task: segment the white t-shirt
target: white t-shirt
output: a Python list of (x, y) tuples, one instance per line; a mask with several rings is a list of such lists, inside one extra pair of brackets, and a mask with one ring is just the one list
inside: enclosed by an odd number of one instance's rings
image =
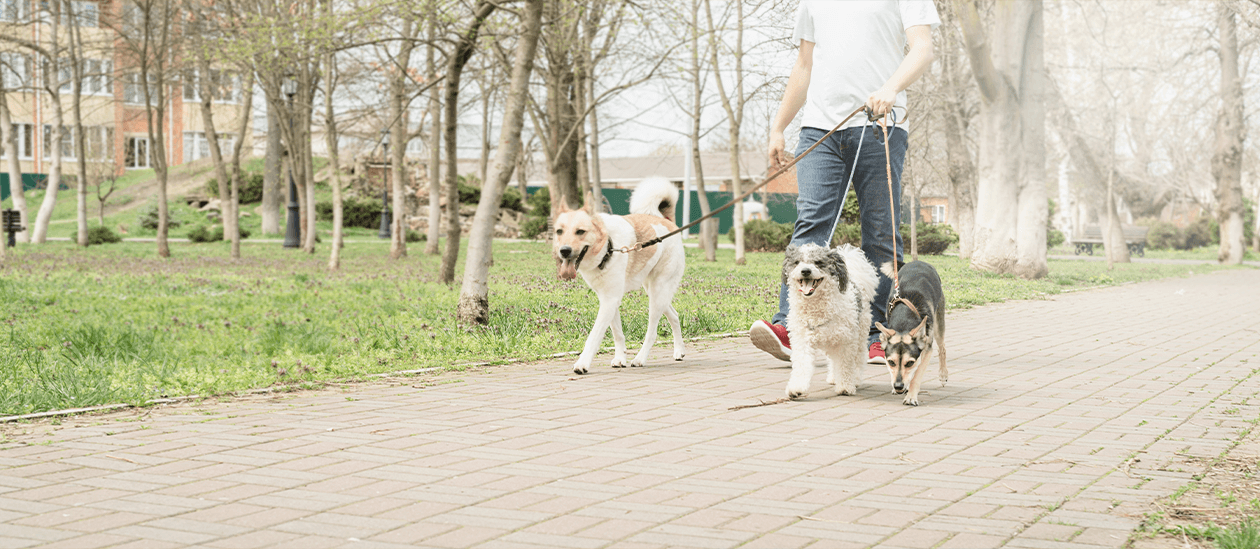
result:
[[(803, 39), (814, 43), (811, 75), (803, 117), (802, 126), (830, 130), (889, 80), (903, 61), (906, 44), (905, 29), (919, 25), (939, 26), (940, 20), (932, 0), (801, 0), (793, 40), (794, 44)], [(904, 91), (897, 95), (895, 103), (896, 113), (901, 119), (905, 116), (906, 96)], [(859, 113), (844, 126), (851, 127), (866, 124), (867, 118)]]

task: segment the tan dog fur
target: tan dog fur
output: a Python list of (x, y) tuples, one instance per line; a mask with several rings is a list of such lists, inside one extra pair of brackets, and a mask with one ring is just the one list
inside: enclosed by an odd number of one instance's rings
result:
[(658, 322), (663, 314), (669, 322), (674, 336), (674, 360), (681, 360), (685, 354), (679, 318), (670, 303), (680, 284), (685, 265), (681, 236), (673, 236), (654, 246), (629, 253), (614, 252), (601, 270), (599, 265), (608, 253), (608, 238), (616, 249), (654, 238), (677, 228), (672, 219), (677, 190), (671, 183), (662, 179), (648, 179), (637, 186), (631, 201), (632, 214), (624, 216), (592, 213), (593, 199), (588, 195), (585, 207), (577, 210), (568, 209), (562, 201), (554, 222), (553, 254), (556, 259), (559, 279), (570, 280), (580, 275), (598, 296), (600, 307), (594, 326), (574, 367), (574, 373), (587, 373), (607, 329), (612, 328), (615, 350), (612, 367), (627, 366), (624, 335), (619, 310), (623, 295), (642, 286), (649, 295), (649, 319), (643, 346), (628, 365), (643, 366), (656, 339)]

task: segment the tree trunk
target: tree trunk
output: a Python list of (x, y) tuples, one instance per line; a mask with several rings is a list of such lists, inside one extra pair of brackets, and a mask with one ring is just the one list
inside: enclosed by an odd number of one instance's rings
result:
[[(917, 226), (921, 217), (920, 200), (920, 186), (918, 181), (913, 181), (911, 188), (911, 206), (907, 210), (911, 213), (909, 221), (911, 261), (918, 261)], [(914, 174), (911, 174), (911, 180)]]
[[(407, 142), (407, 108), (409, 101), (407, 95), (406, 85), (410, 78), (408, 72), (414, 44), (413, 40), (402, 40), (398, 56), (394, 60), (394, 68), (396, 72), (390, 82), (391, 93), (390, 100), (390, 139), (393, 145), (390, 160), (390, 181), (393, 216), (392, 220), (391, 235), (390, 258), (397, 260), (407, 255), (405, 233), (407, 227), (404, 189), (405, 165), (405, 157)], [(406, 38), (414, 35), (415, 20), (409, 16), (403, 18), (401, 35)]]
[(1218, 258), (1221, 263), (1237, 265), (1241, 264), (1245, 253), (1241, 172), (1245, 128), (1243, 87), (1239, 71), (1239, 48), (1235, 15), (1229, 1), (1218, 1), (1218, 25), (1220, 40), (1218, 51), (1221, 67), (1221, 95), (1222, 105), (1218, 123), (1215, 148), (1211, 161), (1212, 174), (1216, 181), (1217, 220), (1220, 228), (1220, 245)]
[[(736, 2), (736, 17), (737, 27), (734, 56), (735, 85), (731, 95), (727, 93), (720, 74), (715, 72), (715, 80), (723, 106), (728, 116), (728, 133), (730, 141), (731, 189), (734, 197), (742, 195), (742, 182), (739, 163), (740, 131), (744, 110), (742, 59), (744, 55), (742, 41), (744, 27), (742, 2)], [(733, 229), (735, 233), (735, 265), (745, 265), (745, 260), (743, 201), (737, 201), (733, 208)], [(720, 67), (718, 53), (717, 32), (712, 17), (710, 0), (704, 0), (709, 30), (711, 63), (714, 68)]]
[(260, 215), (261, 223), (261, 231), (264, 236), (281, 234), (280, 227), (280, 210), (282, 202), (286, 193), (284, 181), (282, 177), (282, 162), (281, 155), (283, 148), (281, 137), (282, 132), (280, 119), (270, 101), (267, 102), (267, 138), (264, 161), (264, 184)]
[[(690, 76), (692, 87), (691, 119), (692, 123), (690, 145), (690, 154), (696, 180), (697, 201), (701, 210), (701, 216), (708, 215), (711, 211), (704, 183), (699, 141), (701, 136), (702, 93), (703, 83), (699, 50), (699, 37), (701, 33), (699, 13), (702, 0), (691, 0), (691, 24), (692, 34), (689, 40), (691, 57)], [(704, 251), (705, 261), (716, 262), (718, 223), (716, 219), (709, 219), (700, 223), (699, 240)], [(685, 224), (691, 220), (683, 220)]]
[(525, 31), (517, 43), (511, 81), (501, 134), (495, 156), (492, 179), (485, 180), (470, 235), (458, 313), (459, 320), (464, 323), (487, 324), (489, 319), (488, 280), (494, 229), (497, 220), (501, 195), (510, 180), (517, 157), (521, 152), (521, 137), (527, 100), (529, 79), (540, 34), (543, 0), (527, 0), (525, 15)]
[(9, 179), (9, 185), (13, 208), (19, 212), (21, 224), (24, 229), (16, 234), (16, 241), (23, 243), (29, 242), (30, 236), (30, 229), (28, 211), (22, 179), (22, 172), (17, 147), (17, 137), (13, 129), (9, 107), (7, 91), (0, 90), (0, 133), (3, 137), (3, 144)]
[[(325, 136), (329, 159), (330, 176), (328, 181), (332, 190), (333, 231), (330, 255), (328, 266), (329, 270), (338, 270), (340, 265), (340, 252), (343, 245), (343, 204), (341, 175), (337, 138), (337, 128), (333, 105), (333, 92), (336, 81), (336, 68), (334, 54), (328, 53), (325, 63), (327, 74), (326, 80), (325, 107)], [(332, 10), (330, 2), (328, 9)]]
[(446, 249), (443, 253), (439, 276), (442, 282), (450, 284), (454, 281), (455, 264), (457, 260), (461, 234), (459, 220), (458, 171), (456, 151), (457, 147), (456, 138), (458, 97), (461, 72), (474, 52), (475, 43), (481, 26), (497, 6), (492, 0), (479, 0), (473, 11), (473, 20), (464, 32), (455, 48), (448, 65), (445, 86), (445, 98), (444, 102), (445, 118), (444, 136), (446, 151), (447, 171), (446, 175), (447, 189), (447, 209), (448, 223)]
[[(81, 31), (77, 25), (68, 25), (67, 29), (69, 62), (73, 79), (71, 105), (74, 136), (74, 147), (77, 158), (76, 165), (76, 197), (77, 245), (84, 247), (88, 246), (88, 225), (87, 164), (82, 112), (83, 61), (81, 57), (83, 50)], [(65, 5), (69, 21), (75, 21), (74, 2), (67, 2)], [(53, 145), (53, 154), (60, 155), (60, 142)]]
[[(428, 166), (429, 192), (428, 222), (425, 255), (436, 255), (441, 252), (439, 247), (441, 206), (441, 170), (442, 114), (441, 95), (443, 88), (436, 86), (430, 91), (428, 110), (432, 120), (429, 144), (429, 162)], [(435, 46), (437, 35), (438, 14), (431, 4), (432, 11), (429, 16), (428, 36), (430, 44), (426, 49), (426, 66), (430, 81), (437, 79), (437, 69), (435, 59)]]
[[(235, 221), (237, 217), (231, 205), (231, 183), (228, 169), (221, 150), (212, 110), (213, 90), (210, 84), (210, 60), (202, 48), (198, 65), (198, 92), (200, 96), (200, 110), (205, 134), (218, 185), (218, 194), (220, 202), (220, 212), (224, 239), (230, 241), (236, 233)], [(239, 253), (232, 258), (239, 259)]]
[(965, 69), (958, 59), (958, 43), (952, 6), (940, 10), (943, 21), (941, 66), (944, 97), (942, 108), (942, 115), (949, 186), (949, 218), (959, 237), (959, 257), (970, 260), (974, 247), (974, 239), (976, 188), (976, 171), (971, 151), (968, 147), (966, 137), (969, 120), (966, 114), (968, 108), (963, 82)]
[(240, 259), (240, 250), (241, 238), (239, 226), (240, 212), (240, 201), (239, 194), (243, 177), (241, 159), (246, 133), (252, 125), (252, 107), (254, 80), (254, 76), (251, 71), (242, 86), (244, 101), (238, 115), (238, 123), (236, 137), (230, 166), (232, 170), (231, 177), (230, 201), (232, 214), (232, 230), (230, 234), (231, 248), (231, 258)]
[(300, 152), (302, 180), (305, 184), (303, 225), (305, 244), (302, 250), (309, 254), (314, 254), (317, 235), (317, 223), (314, 173), (311, 131), (314, 109), (313, 99), (317, 83), (315, 73), (318, 64), (314, 66), (303, 66), (300, 73), (304, 78), (299, 87), (302, 91), (300, 95), (300, 125), (296, 132), (300, 137), (297, 148)]
[(1040, 278), (1047, 274), (1045, 232), (1048, 205), (1044, 185), (1044, 109), (1043, 105), (1044, 73), (1042, 32), (1042, 5), (1040, 0), (998, 2), (994, 8), (993, 45), (992, 50), (973, 1), (964, 5), (963, 29), (973, 73), (982, 97), (980, 115), (981, 131), (977, 214), (972, 266), (997, 273), (1012, 273), (1027, 278)]

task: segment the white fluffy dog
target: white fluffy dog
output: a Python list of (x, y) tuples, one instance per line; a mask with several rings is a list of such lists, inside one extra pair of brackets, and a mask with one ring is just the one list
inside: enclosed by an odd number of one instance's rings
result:
[(621, 216), (592, 212), (593, 199), (588, 195), (585, 206), (578, 210), (569, 210), (562, 200), (554, 224), (555, 229), (553, 247), (560, 279), (570, 280), (580, 275), (598, 296), (600, 306), (596, 320), (573, 370), (577, 374), (586, 374), (608, 329), (612, 329), (615, 351), (611, 364), (615, 368), (627, 366), (625, 341), (619, 310), (624, 294), (642, 287), (649, 297), (649, 314), (643, 346), (628, 365), (635, 367), (644, 366), (657, 337), (658, 322), (663, 314), (668, 321), (673, 333), (674, 347), (673, 360), (683, 360), (685, 350), (679, 316), (671, 304), (685, 271), (685, 259), (681, 235), (675, 235), (653, 246), (626, 254), (613, 251), (623, 246), (631, 246), (665, 234), (677, 228), (673, 220), (679, 191), (669, 180), (657, 177), (645, 179), (637, 185), (631, 196), (629, 215)]
[(876, 271), (859, 248), (848, 245), (833, 249), (812, 244), (788, 247), (783, 268), (783, 280), (788, 285), (790, 311), (786, 322), (793, 346), (791, 375), (786, 390), (787, 398), (801, 398), (808, 393), (814, 371), (816, 352), (825, 355), (829, 364), (828, 384), (833, 384), (838, 395), (855, 395), (862, 367), (867, 361), (865, 345), (872, 320), (871, 305), (878, 281)]

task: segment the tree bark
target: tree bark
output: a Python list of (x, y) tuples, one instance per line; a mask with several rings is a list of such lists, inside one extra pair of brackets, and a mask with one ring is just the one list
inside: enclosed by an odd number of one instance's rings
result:
[[(50, 165), (45, 183), (45, 193), (37, 214), (32, 234), (32, 243), (41, 244), (45, 242), (52, 213), (55, 206), (59, 189), (62, 164), (60, 154), (50, 154)], [(61, 53), (59, 31), (61, 15), (61, 2), (54, 1), (48, 4), (51, 11), (50, 18), (50, 52), (46, 60), (46, 70), (54, 75), (58, 75)], [(60, 100), (59, 85), (55, 76), (51, 80), (45, 77), (44, 88), (48, 95), (53, 118), (53, 123), (50, 128), (53, 134), (48, 141), (54, 145), (54, 149), (59, 147), (60, 135), (63, 129), (63, 114)], [(37, 129), (32, 125), (32, 130)]]
[(390, 174), (392, 207), (393, 213), (391, 235), (390, 258), (397, 260), (407, 255), (405, 233), (407, 227), (404, 188), (405, 166), (405, 157), (407, 142), (407, 109), (409, 102), (406, 86), (411, 77), (408, 73), (414, 42), (409, 39), (414, 33), (415, 21), (411, 16), (404, 16), (402, 23), (402, 35), (405, 39), (401, 43), (398, 56), (393, 60), (395, 73), (390, 82), (391, 93), (390, 100), (390, 139), (393, 145), (390, 158)]
[(460, 78), (463, 69), (474, 52), (475, 42), (481, 28), (485, 21), (498, 5), (491, 0), (479, 0), (473, 10), (473, 19), (460, 38), (450, 59), (446, 75), (444, 104), (445, 118), (444, 136), (446, 151), (447, 171), (446, 175), (447, 189), (447, 209), (448, 223), (446, 249), (443, 253), (439, 276), (442, 282), (450, 284), (454, 281), (455, 264), (458, 258), (461, 230), (459, 222), (458, 173), (456, 149), (457, 109)]
[(1042, 29), (1042, 5), (1040, 0), (1002, 1), (994, 6), (993, 48), (989, 43), (973, 0), (964, 6), (963, 30), (974, 77), (981, 94), (981, 136), (975, 246), (971, 260), (973, 267), (997, 273), (1012, 273), (1027, 278), (1040, 278), (1047, 274), (1045, 228), (1048, 206), (1044, 184), (1044, 71)]
[(517, 45), (501, 134), (495, 155), (492, 178), (485, 181), (470, 235), (458, 313), (459, 320), (464, 323), (487, 324), (489, 319), (488, 280), (494, 229), (497, 220), (501, 196), (512, 175), (517, 157), (522, 152), (521, 136), (527, 104), (528, 85), (541, 30), (543, 0), (527, 0), (525, 14), (525, 30)]
[[(700, 151), (702, 99), (703, 83), (699, 50), (699, 37), (701, 32), (699, 15), (701, 0), (691, 0), (691, 23), (692, 35), (689, 39), (691, 60), (690, 73), (692, 88), (691, 118), (692, 122), (690, 145), (690, 160), (693, 164), (696, 181), (697, 201), (701, 210), (701, 216), (708, 215), (711, 211), (705, 186)], [(717, 236), (717, 219), (709, 219), (700, 223), (700, 242), (704, 251), (705, 261), (716, 262)]]
[[(329, 270), (338, 270), (340, 266), (340, 252), (343, 245), (343, 229), (344, 219), (341, 174), (339, 159), (338, 138), (336, 122), (333, 105), (333, 92), (336, 82), (336, 73), (335, 56), (331, 52), (327, 55), (325, 63), (327, 74), (325, 88), (325, 130), (326, 146), (328, 151), (330, 172), (329, 183), (332, 189), (333, 231), (330, 255), (328, 266)], [(328, 9), (332, 10), (330, 2)]]
[[(743, 2), (736, 2), (736, 18), (737, 26), (734, 59), (735, 83), (732, 93), (728, 94), (720, 74), (715, 72), (715, 80), (723, 106), (728, 116), (728, 134), (730, 142), (731, 188), (734, 197), (742, 195), (742, 181), (739, 162), (740, 137), (745, 101), (742, 82), (742, 67), (743, 53), (742, 42), (744, 26), (743, 17)], [(735, 265), (744, 265), (746, 261), (745, 252), (743, 202), (739, 201), (733, 206), (733, 229), (735, 233)], [(711, 65), (716, 68), (720, 67), (718, 54), (717, 31), (713, 20), (710, 0), (704, 0), (709, 30)]]
[(976, 171), (971, 150), (967, 146), (967, 131), (970, 120), (966, 88), (962, 81), (966, 78), (963, 67), (958, 58), (958, 38), (955, 32), (956, 16), (951, 6), (943, 6), (941, 13), (943, 21), (941, 67), (944, 98), (942, 102), (942, 116), (949, 187), (949, 219), (959, 236), (959, 257), (969, 260), (973, 254), (976, 198)]
[[(429, 192), (428, 222), (425, 255), (436, 255), (441, 252), (439, 245), (441, 209), (441, 170), (442, 114), (441, 95), (443, 88), (436, 86), (430, 91), (428, 111), (432, 119), (429, 147), (429, 162), (428, 166)], [(430, 81), (437, 79), (437, 70), (435, 57), (438, 17), (435, 4), (430, 4), (431, 10), (428, 31), (429, 44), (426, 50), (426, 66)]]
[(261, 231), (264, 236), (281, 234), (280, 227), (280, 208), (285, 194), (284, 183), (282, 176), (282, 162), (281, 155), (283, 150), (281, 122), (279, 117), (272, 106), (272, 101), (267, 101), (267, 137), (264, 161), (264, 183), (260, 214), (261, 224)]
[(1218, 52), (1221, 68), (1221, 96), (1222, 104), (1216, 131), (1215, 150), (1211, 160), (1212, 174), (1216, 181), (1215, 194), (1220, 237), (1219, 261), (1224, 264), (1238, 265), (1242, 263), (1245, 251), (1241, 173), (1245, 127), (1243, 88), (1239, 70), (1239, 48), (1237, 32), (1236, 16), (1229, 2), (1220, 0), (1217, 5), (1220, 42)]
[[(199, 106), (206, 138), (217, 181), (220, 210), (224, 239), (231, 241), (236, 233), (235, 221), (237, 217), (231, 202), (231, 183), (227, 166), (222, 153), (213, 117), (212, 101), (214, 91), (211, 86), (209, 77), (211, 68), (210, 60), (204, 48), (197, 48), (199, 53), (198, 68), (198, 87), (200, 98)], [(232, 258), (239, 259), (239, 253)]]
[(17, 146), (17, 137), (13, 129), (9, 107), (7, 91), (0, 90), (0, 133), (3, 137), (3, 144), (9, 179), (9, 185), (13, 208), (18, 211), (23, 230), (17, 233), (15, 240), (22, 243), (27, 243), (30, 239), (30, 230), (28, 210), (22, 178), (22, 171)]
[[(76, 169), (76, 198), (77, 245), (84, 247), (88, 246), (88, 225), (87, 164), (82, 112), (83, 61), (80, 57), (84, 51), (81, 32), (77, 24), (67, 25), (68, 55), (73, 80), (71, 104), (75, 151), (77, 158), (75, 165)], [(66, 2), (65, 7), (68, 21), (76, 21), (73, 2)], [(53, 145), (53, 154), (60, 155), (60, 142)]]
[(240, 187), (243, 177), (241, 162), (246, 133), (251, 126), (252, 118), (252, 107), (254, 80), (254, 76), (251, 71), (243, 83), (242, 88), (244, 102), (238, 114), (238, 124), (230, 166), (232, 171), (231, 178), (230, 199), (233, 223), (230, 235), (231, 247), (231, 258), (240, 259), (240, 250), (241, 238), (239, 226), (240, 210)]

